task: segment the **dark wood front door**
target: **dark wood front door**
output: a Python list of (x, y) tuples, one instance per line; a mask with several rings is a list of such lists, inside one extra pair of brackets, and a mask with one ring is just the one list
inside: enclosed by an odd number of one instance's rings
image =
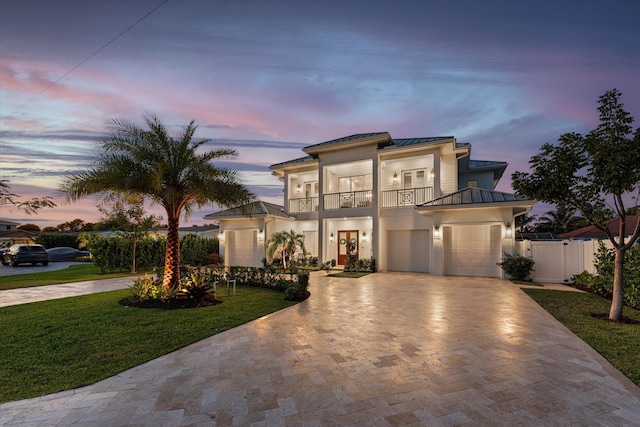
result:
[(338, 265), (345, 265), (347, 260), (347, 242), (354, 240), (356, 245), (356, 257), (358, 256), (359, 248), (359, 230), (350, 230), (342, 231), (338, 231), (338, 237), (337, 241), (338, 247)]

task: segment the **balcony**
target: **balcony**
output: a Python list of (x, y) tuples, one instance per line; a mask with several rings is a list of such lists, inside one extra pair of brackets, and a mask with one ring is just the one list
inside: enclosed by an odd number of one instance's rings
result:
[(410, 206), (414, 206), (432, 200), (434, 196), (433, 187), (419, 187), (419, 188), (396, 190), (382, 191), (382, 208), (388, 208)]
[(372, 202), (372, 190), (365, 190), (363, 191), (344, 192), (338, 193), (332, 193), (324, 195), (324, 210), (332, 210), (353, 208), (370, 207)]
[(289, 201), (289, 213), (299, 213), (314, 212), (318, 211), (318, 207), (319, 197), (307, 197), (303, 198), (291, 199)]

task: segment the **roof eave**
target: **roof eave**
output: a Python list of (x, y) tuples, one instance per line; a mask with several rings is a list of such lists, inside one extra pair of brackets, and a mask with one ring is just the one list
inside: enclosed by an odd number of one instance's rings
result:
[(338, 150), (346, 148), (358, 147), (360, 146), (369, 145), (376, 143), (391, 141), (391, 137), (389, 133), (384, 133), (361, 138), (328, 144), (322, 143), (306, 147), (301, 150), (312, 156), (319, 154), (323, 152)]
[(416, 206), (416, 209), (419, 213), (431, 211), (452, 210), (472, 209), (491, 208), (499, 207), (514, 208), (530, 208), (537, 202), (528, 200), (526, 201), (516, 201), (494, 202), (472, 203), (449, 205)]

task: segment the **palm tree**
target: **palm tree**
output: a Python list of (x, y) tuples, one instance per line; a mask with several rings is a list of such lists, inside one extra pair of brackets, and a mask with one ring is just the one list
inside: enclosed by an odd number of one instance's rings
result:
[(529, 232), (533, 228), (529, 225), (536, 220), (536, 215), (529, 215), (525, 214), (520, 215), (515, 218), (515, 226), (519, 231), (521, 233)]
[(123, 120), (113, 120), (109, 126), (109, 133), (98, 141), (101, 145), (95, 165), (90, 169), (67, 176), (61, 187), (68, 201), (74, 201), (86, 196), (99, 193), (129, 195), (139, 195), (163, 206), (167, 215), (168, 227), (163, 282), (164, 288), (174, 288), (179, 282), (180, 245), (178, 230), (182, 212), (187, 219), (195, 203), (199, 208), (208, 203), (214, 203), (226, 207), (236, 206), (251, 200), (254, 196), (239, 181), (235, 171), (214, 166), (211, 162), (216, 159), (237, 156), (236, 150), (222, 149), (201, 152), (201, 148), (208, 140), (193, 141), (197, 126), (193, 120), (177, 134), (175, 139), (169, 135), (165, 127), (156, 116), (144, 116), (148, 129), (142, 129), (130, 122)]
[(587, 224), (586, 219), (576, 214), (578, 210), (572, 206), (568, 206), (558, 203), (556, 211), (548, 211), (541, 217), (541, 221), (537, 225), (536, 230), (539, 232), (550, 232), (556, 234), (561, 234), (578, 229), (586, 225)]
[(290, 260), (294, 253), (299, 249), (301, 250), (303, 254), (307, 252), (304, 245), (304, 235), (297, 233), (292, 229), (289, 232), (285, 231), (280, 231), (272, 234), (267, 244), (267, 257), (271, 260), (277, 249), (281, 249), (281, 255), (283, 262), (283, 268), (287, 270), (287, 261)]

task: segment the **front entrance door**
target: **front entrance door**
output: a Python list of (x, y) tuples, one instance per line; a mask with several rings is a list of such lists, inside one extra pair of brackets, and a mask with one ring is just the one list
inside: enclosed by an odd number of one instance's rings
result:
[(350, 241), (355, 243), (356, 257), (358, 260), (359, 242), (359, 230), (349, 230), (347, 231), (338, 231), (338, 265), (345, 265), (347, 260), (348, 251), (347, 249), (347, 245)]

